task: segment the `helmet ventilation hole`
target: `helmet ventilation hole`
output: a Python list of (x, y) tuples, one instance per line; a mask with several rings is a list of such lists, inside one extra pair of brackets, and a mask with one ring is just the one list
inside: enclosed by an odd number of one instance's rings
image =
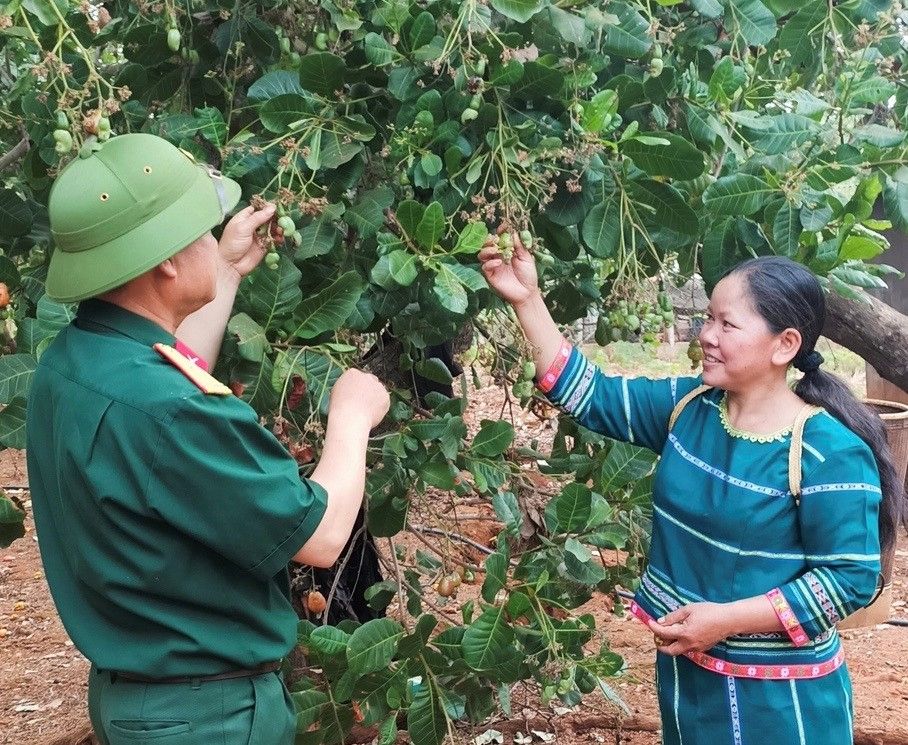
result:
[(109, 194), (107, 193), (101, 193), (100, 196), (100, 200), (103, 201), (108, 201), (109, 199)]
[(146, 175), (152, 173), (152, 169), (150, 166), (146, 165), (143, 170)]

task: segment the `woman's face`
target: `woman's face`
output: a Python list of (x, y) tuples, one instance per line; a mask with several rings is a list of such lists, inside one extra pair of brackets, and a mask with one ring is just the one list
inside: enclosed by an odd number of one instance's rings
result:
[(748, 389), (787, 369), (787, 346), (791, 343), (782, 338), (791, 334), (773, 334), (764, 319), (753, 306), (746, 281), (742, 276), (732, 274), (719, 282), (713, 290), (707, 310), (707, 316), (699, 337), (704, 356), (703, 363), (703, 380), (704, 384), (735, 392)]

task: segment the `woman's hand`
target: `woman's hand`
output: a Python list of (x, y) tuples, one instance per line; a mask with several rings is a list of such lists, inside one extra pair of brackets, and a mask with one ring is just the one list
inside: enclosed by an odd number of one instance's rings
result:
[[(516, 232), (511, 234), (513, 245), (513, 254), (509, 262), (505, 260), (499, 247), (499, 235), (491, 235), (478, 253), (478, 257), (482, 265), (482, 270), (491, 288), (504, 300), (516, 306), (518, 306), (539, 294), (538, 277), (534, 258), (524, 246)], [(499, 228), (498, 234), (504, 233), (503, 228)]]
[(275, 204), (268, 203), (259, 210), (250, 205), (239, 212), (230, 219), (224, 228), (219, 244), (220, 255), (225, 264), (238, 274), (240, 279), (250, 273), (261, 261), (266, 254), (265, 237), (258, 235), (257, 230), (275, 216)]
[(734, 632), (730, 625), (729, 612), (724, 604), (702, 602), (690, 604), (668, 614), (658, 621), (649, 621), (648, 625), (655, 635), (657, 651), (674, 656), (691, 652), (700, 652), (710, 649), (718, 642), (726, 638)]

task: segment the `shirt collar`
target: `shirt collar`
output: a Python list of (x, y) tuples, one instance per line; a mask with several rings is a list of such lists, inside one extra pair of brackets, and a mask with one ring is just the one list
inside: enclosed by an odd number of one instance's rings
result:
[(163, 343), (169, 345), (174, 345), (175, 337), (156, 323), (146, 318), (117, 305), (95, 298), (80, 302), (75, 319), (79, 326), (100, 326), (128, 337), (150, 347), (157, 343)]

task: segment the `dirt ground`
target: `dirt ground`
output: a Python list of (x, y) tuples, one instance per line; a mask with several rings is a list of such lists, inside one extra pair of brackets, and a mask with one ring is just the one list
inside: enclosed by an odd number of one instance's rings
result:
[[(29, 521), (28, 534), (0, 554), (0, 743), (15, 745), (44, 745), (69, 730), (76, 731), (86, 723), (87, 662), (71, 644), (57, 616), (44, 580), (33, 527)], [(499, 730), (507, 744), (514, 743), (516, 733), (532, 734), (532, 743), (553, 742), (565, 745), (604, 743), (619, 745), (656, 745), (659, 741), (658, 718), (653, 685), (653, 636), (634, 618), (614, 616), (605, 598), (596, 598), (590, 605), (604, 638), (627, 660), (626, 673), (610, 682), (631, 711), (620, 731), (613, 726), (619, 711), (602, 696), (589, 696), (576, 712), (549, 707), (543, 711), (533, 692), (514, 691), (512, 718), (460, 733), (465, 745), (489, 730)], [(857, 745), (908, 745), (908, 627), (884, 625), (843, 633), (855, 694)], [(893, 617), (908, 622), (908, 537), (900, 537), (895, 566)], [(0, 487), (27, 500), (23, 454), (7, 451), (0, 454)], [(467, 422), (475, 427), (481, 419), (500, 416), (502, 392), (490, 385), (472, 397)], [(551, 438), (551, 423), (522, 412), (515, 422), (521, 440)]]

